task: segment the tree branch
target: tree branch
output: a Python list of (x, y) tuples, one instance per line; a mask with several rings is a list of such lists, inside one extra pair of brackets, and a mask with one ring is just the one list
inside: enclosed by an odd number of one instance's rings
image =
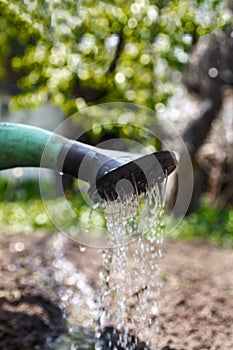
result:
[(123, 32), (123, 28), (122, 28), (119, 34), (119, 39), (118, 43), (113, 60), (109, 67), (108, 72), (108, 73), (113, 72), (116, 68), (117, 64), (122, 52), (123, 52), (124, 46)]

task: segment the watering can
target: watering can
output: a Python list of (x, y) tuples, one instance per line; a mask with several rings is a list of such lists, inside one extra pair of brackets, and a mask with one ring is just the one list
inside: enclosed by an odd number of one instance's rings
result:
[(9, 123), (0, 123), (0, 170), (16, 167), (40, 167), (49, 168), (85, 181), (90, 184), (89, 194), (94, 202), (106, 200), (114, 201), (119, 197), (122, 199), (130, 193), (137, 194), (144, 192), (156, 182), (161, 181), (167, 176), (175, 170), (176, 166), (176, 160), (174, 154), (167, 151), (156, 152), (142, 156), (141, 154), (133, 154), (129, 152), (121, 152), (102, 149), (69, 139), (41, 128), (21, 124)]

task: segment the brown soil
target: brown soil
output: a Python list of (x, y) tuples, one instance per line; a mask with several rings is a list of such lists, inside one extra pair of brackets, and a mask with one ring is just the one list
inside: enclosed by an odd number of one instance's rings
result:
[(48, 240), (46, 237), (26, 236), (8, 236), (1, 234), (0, 237), (0, 350), (31, 350), (33, 349), (42, 350), (46, 349), (46, 345), (54, 339), (61, 333), (65, 332), (65, 323), (63, 315), (64, 313), (61, 307), (59, 307), (60, 302), (59, 297), (59, 287), (53, 277), (53, 271), (50, 267), (51, 258), (47, 253)]
[(164, 302), (161, 311), (161, 321), (164, 322), (163, 330), (164, 344), (167, 343), (172, 349), (181, 350), (183, 349), (196, 350), (216, 349), (227, 350), (233, 349), (233, 275), (232, 271), (233, 261), (233, 251), (223, 249), (206, 244), (190, 244), (182, 242), (168, 242), (166, 245), (166, 251), (162, 269), (164, 273), (165, 280), (163, 293), (164, 297)]
[[(150, 331), (152, 344), (159, 343), (157, 350), (203, 350), (210, 349), (233, 350), (233, 251), (206, 244), (193, 244), (176, 241), (169, 241), (164, 244), (164, 256), (161, 260), (162, 268), (161, 278), (163, 282), (162, 295), (162, 300), (159, 319), (161, 332), (158, 338), (155, 331), (155, 323), (152, 323)], [(59, 287), (53, 278), (54, 272), (50, 250), (52, 238), (33, 236), (7, 236), (1, 235), (0, 246), (0, 350), (19, 350), (45, 349), (46, 338), (54, 339), (65, 330), (59, 298)], [(89, 249), (84, 253), (79, 252), (78, 246), (67, 240), (65, 244), (65, 257), (74, 263), (78, 271), (84, 272), (90, 285), (96, 288), (99, 283), (98, 271), (101, 265), (101, 259), (97, 259), (98, 254), (97, 250)], [(24, 249), (20, 252), (16, 250), (23, 247), (14, 244), (18, 242), (24, 243)], [(151, 345), (151, 349), (155, 350), (155, 345)]]

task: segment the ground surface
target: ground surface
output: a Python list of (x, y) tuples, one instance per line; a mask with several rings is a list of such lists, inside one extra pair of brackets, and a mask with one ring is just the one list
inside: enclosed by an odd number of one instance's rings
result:
[[(65, 330), (64, 321), (62, 315), (60, 298), (66, 299), (62, 293), (58, 281), (65, 279), (58, 272), (61, 267), (74, 272), (65, 274), (70, 278), (66, 281), (71, 291), (73, 282), (72, 274), (78, 278), (78, 273), (85, 277), (79, 285), (89, 284), (91, 290), (96, 289), (99, 283), (99, 270), (101, 262), (97, 257), (97, 251), (89, 248), (84, 252), (80, 252), (77, 246), (69, 241), (63, 240), (54, 242), (54, 237), (48, 238), (36, 235), (28, 236), (21, 235), (8, 237), (2, 234), (0, 238), (0, 350), (18, 350), (45, 349), (45, 339), (53, 339)], [(205, 244), (193, 244), (176, 241), (168, 241), (163, 246), (164, 256), (161, 260), (162, 271), (160, 276), (163, 283), (159, 322), (160, 326), (159, 344), (157, 349), (172, 350), (233, 350), (233, 251)], [(158, 337), (155, 331), (155, 323), (151, 324), (150, 335), (153, 345), (157, 342)], [(76, 301), (76, 308), (82, 307)], [(81, 300), (83, 307), (85, 302)]]

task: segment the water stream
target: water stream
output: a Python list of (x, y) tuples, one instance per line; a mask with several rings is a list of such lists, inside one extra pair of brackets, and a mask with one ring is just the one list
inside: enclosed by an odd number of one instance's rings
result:
[[(160, 259), (162, 255), (162, 248), (164, 229), (164, 195), (165, 184), (157, 184), (149, 191), (143, 195), (131, 197), (124, 201), (106, 202), (104, 206), (107, 220), (108, 239), (113, 248), (103, 251), (103, 266), (100, 271), (100, 276), (102, 283), (99, 300), (100, 304), (100, 310), (98, 322), (98, 332), (100, 339), (95, 349), (124, 349), (131, 350), (136, 349), (138, 341), (144, 341), (140, 348), (147, 349), (151, 346), (150, 341), (151, 337), (150, 329), (153, 322), (156, 326), (156, 334), (152, 337), (157, 338), (160, 330), (159, 321), (159, 308), (161, 284), (160, 277)], [(112, 334), (114, 328), (115, 334), (119, 332), (119, 336), (114, 338)], [(153, 347), (156, 347), (157, 339), (154, 339)], [(107, 333), (103, 340), (102, 334)], [(132, 335), (138, 338), (132, 339)]]
[[(53, 348), (55, 350), (75, 350), (82, 349), (111, 350), (158, 349), (160, 328), (159, 319), (159, 312), (161, 296), (160, 261), (162, 254), (162, 247), (164, 232), (164, 193), (166, 185), (164, 183), (156, 186), (145, 194), (129, 198), (125, 201), (108, 201), (103, 204), (107, 222), (108, 241), (111, 248), (101, 249), (102, 266), (99, 271), (100, 287), (97, 294), (89, 284), (85, 275), (76, 269), (73, 263), (65, 258), (63, 248), (65, 238), (60, 234), (53, 246), (54, 259), (53, 264), (56, 270), (56, 279), (60, 285), (66, 286), (61, 291), (61, 298), (64, 308), (72, 308), (68, 333), (63, 337), (59, 339)], [(86, 247), (81, 247), (80, 251), (85, 255)]]

